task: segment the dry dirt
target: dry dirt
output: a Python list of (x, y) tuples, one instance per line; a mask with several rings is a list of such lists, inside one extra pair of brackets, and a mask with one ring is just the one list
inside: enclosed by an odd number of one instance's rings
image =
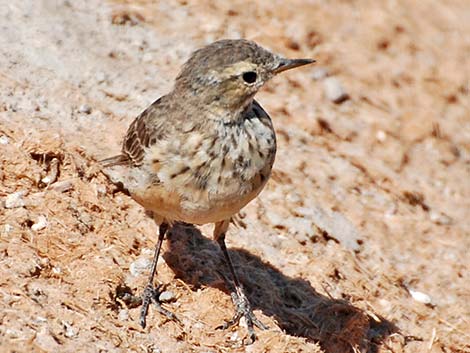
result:
[[(416, 1), (256, 1), (252, 2), (170, 1), (11, 1), (1, 0), (0, 15), (0, 352), (470, 352), (470, 5), (468, 0)], [(316, 57), (316, 66), (294, 70), (272, 80), (257, 97), (273, 118), (280, 141), (274, 174), (265, 191), (242, 212), (237, 227), (232, 227), (227, 238), (237, 269), (259, 318), (271, 328), (257, 332), (260, 340), (246, 347), (241, 344), (246, 333), (244, 326), (223, 331), (214, 329), (232, 315), (232, 305), (224, 279), (226, 272), (220, 252), (210, 236), (213, 227), (178, 226), (167, 239), (158, 277), (173, 299), (164, 305), (178, 316), (182, 323), (168, 322), (151, 308), (147, 330), (138, 327), (139, 308), (127, 307), (121, 299), (127, 292), (138, 296), (145, 283), (156, 237), (156, 228), (137, 204), (115, 187), (96, 169), (96, 160), (115, 154), (128, 124), (146, 106), (170, 89), (178, 68), (193, 50), (216, 39), (246, 37), (289, 57)], [(339, 81), (349, 97), (335, 105), (324, 92), (333, 78)]]

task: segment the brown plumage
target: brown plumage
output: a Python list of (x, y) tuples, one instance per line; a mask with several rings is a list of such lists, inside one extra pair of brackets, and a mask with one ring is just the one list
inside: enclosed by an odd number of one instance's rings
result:
[(214, 235), (224, 254), (235, 284), (234, 302), (237, 314), (224, 327), (237, 323), (242, 316), (246, 318), (250, 339), (255, 340), (253, 326), (265, 327), (254, 315), (237, 277), (227, 252), (224, 241), (231, 217), (261, 192), (270, 175), (276, 151), (276, 138), (270, 117), (253, 97), (263, 84), (279, 72), (313, 62), (308, 59), (285, 59), (266, 50), (249, 40), (220, 40), (194, 52), (177, 77), (172, 91), (156, 101), (137, 117), (130, 126), (123, 143), (121, 154), (103, 161), (103, 166), (115, 168), (121, 181), (134, 199), (152, 214), (160, 229), (159, 239), (148, 285), (144, 293), (140, 324), (144, 326), (150, 300), (154, 302), (159, 310), (168, 316), (175, 317), (158, 304), (158, 294), (153, 286), (156, 263), (165, 233), (172, 224), (179, 221), (196, 224), (215, 223)]

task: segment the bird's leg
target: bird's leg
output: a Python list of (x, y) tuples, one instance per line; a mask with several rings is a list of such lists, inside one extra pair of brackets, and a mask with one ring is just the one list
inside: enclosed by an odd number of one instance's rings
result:
[(177, 320), (175, 315), (169, 311), (162, 307), (159, 298), (159, 287), (155, 288), (153, 283), (156, 272), (158, 258), (165, 235), (169, 227), (168, 223), (162, 223), (159, 228), (159, 235), (157, 244), (155, 250), (154, 256), (151, 267), (148, 283), (142, 295), (142, 305), (140, 315), (140, 324), (144, 329), (146, 326), (146, 318), (148, 311), (149, 306), (151, 302), (156, 306), (158, 312), (164, 315), (169, 319), (173, 320)]
[(229, 225), (230, 220), (226, 220), (215, 224), (214, 237), (218, 243), (221, 249), (232, 276), (233, 283), (236, 290), (231, 292), (232, 300), (235, 306), (235, 313), (232, 319), (226, 322), (217, 328), (224, 329), (239, 323), (241, 317), (245, 317), (249, 336), (249, 343), (253, 343), (255, 341), (256, 337), (254, 330), (254, 326), (255, 326), (261, 329), (267, 329), (267, 326), (262, 323), (254, 314), (248, 299), (245, 294), (237, 276), (228, 252), (225, 242), (225, 235)]

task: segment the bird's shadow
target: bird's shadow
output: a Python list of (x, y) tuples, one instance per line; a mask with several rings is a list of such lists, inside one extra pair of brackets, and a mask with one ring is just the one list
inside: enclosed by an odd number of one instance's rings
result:
[[(311, 341), (318, 342), (327, 353), (364, 352), (371, 353), (377, 352), (383, 341), (391, 334), (399, 330), (394, 324), (378, 316), (374, 318), (345, 300), (333, 299), (318, 293), (306, 280), (288, 277), (268, 263), (242, 249), (230, 249), (229, 252), (243, 286), (253, 308), (261, 310), (265, 315), (272, 317), (287, 334), (306, 338)], [(202, 285), (215, 287), (228, 293), (228, 288), (225, 282), (228, 269), (224, 263), (222, 254), (216, 242), (203, 236), (199, 230), (193, 226), (185, 224), (177, 224), (168, 235), (168, 249), (163, 255), (167, 263), (179, 278), (195, 289)]]

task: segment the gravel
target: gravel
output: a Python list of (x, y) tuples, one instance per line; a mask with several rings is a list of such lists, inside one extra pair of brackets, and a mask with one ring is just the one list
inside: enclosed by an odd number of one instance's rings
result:
[(339, 79), (335, 77), (327, 77), (323, 82), (324, 88), (324, 92), (327, 98), (331, 101), (336, 104), (340, 104), (349, 99), (349, 95), (348, 94), (343, 87)]

